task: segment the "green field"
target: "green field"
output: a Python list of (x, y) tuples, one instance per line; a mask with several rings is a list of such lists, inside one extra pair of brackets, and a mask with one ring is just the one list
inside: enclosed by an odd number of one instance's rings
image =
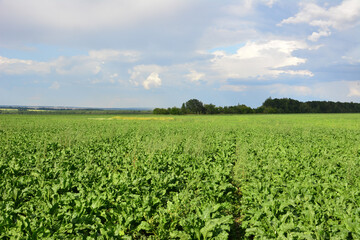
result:
[(105, 115), (100, 116), (78, 115), (0, 115), (0, 239), (214, 239), (360, 239), (360, 114), (259, 115), (175, 116), (133, 115), (117, 117)]

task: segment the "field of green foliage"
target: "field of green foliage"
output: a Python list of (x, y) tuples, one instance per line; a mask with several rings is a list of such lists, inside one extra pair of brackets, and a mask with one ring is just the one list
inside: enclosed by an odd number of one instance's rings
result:
[(312, 114), (306, 115), (285, 115), (181, 116), (169, 117), (131, 115), (119, 117), (79, 115), (0, 115), (0, 239), (217, 239), (360, 239), (360, 114)]

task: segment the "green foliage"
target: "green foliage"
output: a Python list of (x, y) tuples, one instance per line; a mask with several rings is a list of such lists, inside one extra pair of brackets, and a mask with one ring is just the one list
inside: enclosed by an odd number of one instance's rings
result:
[(265, 100), (262, 106), (266, 109), (271, 109), (273, 112), (263, 112), (266, 113), (360, 113), (360, 103), (346, 102), (345, 103), (341, 102), (321, 101), (315, 101), (301, 102), (293, 99), (287, 98), (276, 99), (269, 98)]
[(169, 110), (167, 109), (160, 108), (156, 108), (153, 110), (153, 114), (162, 114), (167, 115), (165, 114), (170, 114)]
[(181, 109), (175, 107), (166, 109), (157, 108), (153, 110), (153, 114), (170, 114), (174, 115), (187, 114), (239, 114), (262, 113), (266, 114), (285, 113), (360, 113), (360, 103), (346, 102), (317, 101), (302, 102), (289, 98), (273, 99), (270, 97), (264, 101), (264, 103), (259, 107), (254, 109), (243, 104), (232, 106), (217, 107), (212, 104), (204, 104), (196, 99), (192, 99), (185, 103), (183, 103)]
[(160, 118), (144, 121), (136, 118), (109, 120), (104, 116), (74, 115), (70, 116), (0, 115), (0, 239), (236, 239), (360, 239), (360, 114), (319, 115), (173, 116), (172, 121), (165, 121)]
[(181, 109), (180, 109), (176, 107), (171, 107), (173, 108), (168, 108), (168, 110), (169, 114), (174, 115), (182, 115), (182, 113)]
[(201, 114), (205, 113), (205, 109), (203, 103), (200, 101), (196, 99), (189, 99), (185, 104), (185, 108), (188, 113), (195, 114)]
[(281, 116), (268, 116), (267, 124), (259, 123), (255, 124), (254, 128), (248, 133), (249, 138), (240, 144), (239, 159), (234, 169), (238, 183), (241, 187), (242, 195), (241, 206), (242, 220), (242, 226), (248, 238), (265, 239), (360, 239), (360, 166), (360, 128), (357, 115), (317, 115)]
[(232, 212), (238, 202), (233, 193), (236, 189), (231, 183), (235, 149), (233, 134), (224, 135), (220, 132), (204, 132), (202, 128), (203, 122), (193, 124), (191, 129), (188, 124), (153, 121), (124, 120), (102, 121), (89, 119), (85, 116), (31, 116), (10, 115), (1, 117), (0, 148), (0, 239), (25, 238), (93, 238), (206, 239), (212, 238), (227, 239), (233, 220)]

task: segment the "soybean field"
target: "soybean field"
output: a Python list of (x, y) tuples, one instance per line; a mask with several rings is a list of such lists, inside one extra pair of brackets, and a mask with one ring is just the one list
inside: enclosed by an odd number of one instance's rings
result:
[(120, 116), (102, 115), (5, 115), (0, 115), (0, 239), (360, 239), (360, 114), (227, 115), (189, 115), (185, 116), (133, 115)]

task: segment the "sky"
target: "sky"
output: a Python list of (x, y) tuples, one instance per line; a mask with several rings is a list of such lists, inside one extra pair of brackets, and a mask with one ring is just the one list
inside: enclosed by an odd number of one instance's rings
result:
[(360, 102), (360, 0), (354, 0), (224, 0), (220, 1), (202, 0), (6, 0), (0, 0), (0, 105), (57, 106), (95, 107), (112, 108), (143, 107), (180, 107), (183, 102), (195, 98), (205, 103), (226, 106), (241, 104), (253, 107), (259, 107), (266, 98), (291, 98), (303, 101), (316, 100), (352, 102)]

